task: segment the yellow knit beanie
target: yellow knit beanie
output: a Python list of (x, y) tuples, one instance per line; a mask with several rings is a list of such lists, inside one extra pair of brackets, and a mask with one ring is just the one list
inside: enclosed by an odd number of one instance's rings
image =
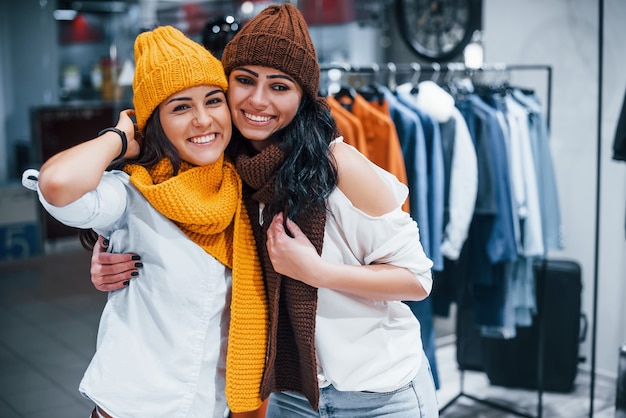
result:
[(200, 44), (187, 37), (179, 30), (171, 26), (162, 26), (150, 31), (139, 34), (135, 41), (134, 52), (136, 68), (133, 83), (133, 100), (138, 128), (143, 134), (148, 118), (161, 102), (174, 93), (192, 87), (203, 85), (216, 85), (227, 91), (227, 80), (221, 62)]

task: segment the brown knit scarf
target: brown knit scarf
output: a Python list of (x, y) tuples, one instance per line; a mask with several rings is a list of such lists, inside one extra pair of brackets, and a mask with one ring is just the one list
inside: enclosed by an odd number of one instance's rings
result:
[[(262, 226), (259, 217), (259, 202), (267, 205), (273, 201), (276, 174), (284, 161), (284, 153), (275, 145), (270, 145), (254, 157), (241, 152), (236, 158), (236, 167), (244, 183), (243, 189), (244, 201), (249, 213), (265, 277), (268, 297), (269, 319), (269, 346), (265, 373), (262, 385), (262, 394), (263, 398), (276, 391), (296, 391), (305, 395), (314, 409), (318, 408), (319, 392), (315, 346), (315, 331), (317, 300), (317, 289), (297, 280), (278, 274), (273, 268), (266, 247), (266, 234), (271, 221), (269, 212), (264, 210)], [(326, 216), (324, 209), (320, 209), (294, 220), (321, 254)]]
[[(261, 268), (248, 215), (242, 203), (241, 181), (232, 164), (224, 161), (222, 156), (219, 161), (208, 166), (194, 167), (184, 161), (177, 176), (172, 176), (173, 170), (171, 163), (165, 158), (149, 170), (137, 165), (127, 165), (124, 169), (130, 176), (131, 181), (156, 210), (174, 222), (188, 237), (223, 264), (232, 269), (232, 290), (231, 317), (226, 368), (226, 393), (229, 406), (233, 412), (243, 412), (257, 409), (261, 404), (260, 387), (264, 369), (267, 344), (267, 304)], [(206, 382), (209, 386), (214, 382)]]

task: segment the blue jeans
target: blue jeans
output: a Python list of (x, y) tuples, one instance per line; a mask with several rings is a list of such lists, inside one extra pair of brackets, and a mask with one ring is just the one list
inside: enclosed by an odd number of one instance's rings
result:
[(368, 418), (382, 417), (407, 418), (435, 418), (439, 416), (437, 397), (432, 375), (427, 358), (424, 356), (422, 366), (412, 382), (401, 388), (391, 392), (382, 393), (372, 392), (349, 392), (336, 390), (332, 385), (320, 389), (319, 411), (314, 411), (305, 397), (297, 393), (289, 392), (282, 392), (274, 393), (270, 396), (266, 413), (267, 418), (321, 417), (328, 418)]

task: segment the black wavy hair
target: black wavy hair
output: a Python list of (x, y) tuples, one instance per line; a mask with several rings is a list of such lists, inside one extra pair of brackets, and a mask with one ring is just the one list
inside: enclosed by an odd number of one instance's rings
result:
[[(274, 134), (275, 144), (285, 153), (285, 160), (278, 172), (274, 193), (275, 200), (264, 208), (273, 216), (282, 211), (291, 219), (297, 219), (306, 215), (310, 209), (315, 208), (326, 210), (326, 199), (336, 187), (338, 175), (336, 164), (329, 147), (330, 142), (336, 138), (338, 132), (336, 124), (327, 105), (319, 99), (315, 100), (305, 93), (293, 121), (284, 128)], [(234, 160), (241, 147), (245, 147), (250, 150), (249, 142), (234, 126), (232, 139), (226, 152), (229, 159)]]
[[(164, 158), (169, 159), (174, 169), (173, 175), (177, 174), (180, 168), (182, 161), (176, 149), (166, 136), (162, 127), (158, 111), (154, 111), (146, 122), (145, 134), (142, 140), (139, 155), (133, 158), (116, 160), (110, 164), (107, 170), (122, 170), (125, 165), (130, 164), (136, 164), (141, 166), (150, 168), (156, 164)], [(90, 229), (81, 229), (78, 234), (81, 246), (91, 252), (98, 238), (98, 234), (94, 231)]]

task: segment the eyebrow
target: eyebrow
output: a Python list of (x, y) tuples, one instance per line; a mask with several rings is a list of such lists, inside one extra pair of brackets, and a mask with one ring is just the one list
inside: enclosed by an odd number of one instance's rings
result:
[[(267, 78), (270, 79), (285, 79), (294, 83), (296, 81), (289, 76), (284, 74), (275, 74), (273, 75), (268, 75)], [(233, 70), (238, 70), (246, 72), (252, 75), (257, 78), (259, 77), (259, 74), (247, 68), (243, 67), (238, 67)]]
[[(189, 97), (175, 97), (173, 98), (167, 102), (168, 104), (173, 102), (180, 101), (187, 101), (192, 99)], [(223, 93), (223, 90), (219, 89), (215, 89), (215, 90), (207, 92), (204, 97), (208, 97), (216, 94)]]

